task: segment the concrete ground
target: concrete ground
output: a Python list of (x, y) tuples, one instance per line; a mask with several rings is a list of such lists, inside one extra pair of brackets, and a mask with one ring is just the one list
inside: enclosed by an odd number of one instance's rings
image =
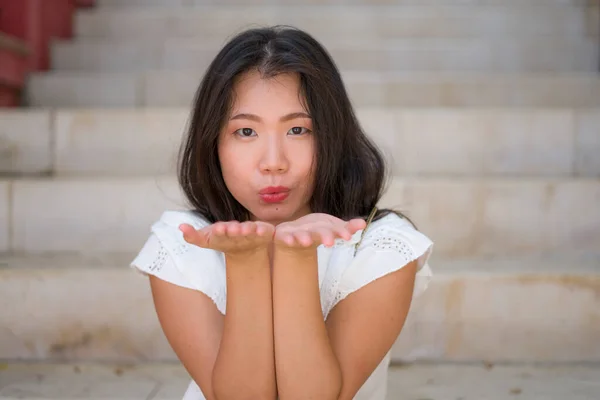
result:
[[(539, 400), (600, 400), (600, 365), (503, 365), (481, 364), (413, 364), (392, 367), (390, 373), (388, 399), (417, 400), (510, 400), (518, 399)], [(188, 376), (181, 366), (174, 364), (149, 364), (130, 366), (81, 364), (57, 365), (47, 364), (12, 363), (0, 365), (0, 399), (67, 399), (98, 400), (102, 399), (123, 400), (127, 399), (156, 400), (180, 400), (188, 382)]]

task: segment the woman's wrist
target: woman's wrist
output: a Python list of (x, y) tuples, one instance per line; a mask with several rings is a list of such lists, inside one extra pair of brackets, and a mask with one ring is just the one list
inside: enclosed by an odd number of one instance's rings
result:
[(226, 264), (229, 267), (235, 267), (239, 266), (247, 268), (251, 266), (269, 266), (269, 261), (268, 246), (261, 246), (253, 249), (246, 250), (242, 252), (228, 253), (224, 253)]
[(306, 261), (317, 257), (317, 247), (319, 246), (299, 247), (289, 246), (285, 244), (275, 244), (274, 249), (274, 259), (277, 260), (285, 259), (290, 260)]

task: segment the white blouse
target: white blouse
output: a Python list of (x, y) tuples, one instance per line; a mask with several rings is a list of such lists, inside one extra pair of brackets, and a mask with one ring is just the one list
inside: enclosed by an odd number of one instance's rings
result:
[[(370, 224), (358, 248), (356, 246), (361, 238), (362, 230), (355, 233), (349, 241), (338, 238), (331, 249), (322, 245), (318, 247), (318, 275), (322, 313), (325, 320), (334, 306), (348, 295), (380, 277), (400, 269), (412, 261), (418, 260), (418, 269), (413, 296), (417, 296), (425, 290), (432, 276), (428, 262), (433, 244), (430, 239), (415, 229), (410, 222), (392, 213)], [(166, 211), (151, 229), (151, 235), (131, 265), (140, 272), (153, 275), (168, 282), (184, 287), (201, 291), (213, 300), (217, 308), (222, 314), (226, 314), (226, 275), (224, 254), (220, 252), (191, 245), (183, 239), (183, 233), (177, 228), (183, 223), (189, 224), (198, 230), (211, 224), (191, 211)], [(388, 353), (357, 394), (354, 400), (385, 400), (387, 385), (387, 370), (391, 359)], [(198, 385), (192, 380), (182, 400), (205, 400)]]

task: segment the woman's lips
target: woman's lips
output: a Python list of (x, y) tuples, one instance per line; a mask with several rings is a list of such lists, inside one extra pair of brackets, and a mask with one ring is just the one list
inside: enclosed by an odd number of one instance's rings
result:
[(267, 203), (277, 203), (281, 202), (286, 199), (289, 195), (289, 191), (283, 191), (285, 192), (272, 193), (268, 193), (260, 194), (260, 196), (261, 200)]
[(281, 202), (287, 198), (289, 194), (290, 190), (289, 188), (282, 186), (271, 186), (262, 189), (259, 193), (262, 200), (267, 203), (277, 203)]
[(259, 194), (271, 194), (285, 192), (289, 192), (290, 189), (288, 187), (280, 186), (270, 186), (264, 188), (260, 190)]

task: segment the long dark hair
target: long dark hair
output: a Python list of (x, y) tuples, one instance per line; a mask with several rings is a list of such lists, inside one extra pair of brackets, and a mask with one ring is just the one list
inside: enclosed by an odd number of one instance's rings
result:
[[(256, 70), (267, 79), (283, 73), (296, 73), (299, 77), (302, 97), (308, 112), (312, 118), (316, 144), (316, 157), (315, 188), (310, 203), (311, 212), (326, 213), (345, 220), (358, 217), (366, 218), (381, 198), (389, 177), (383, 156), (374, 143), (366, 136), (357, 119), (337, 67), (325, 49), (311, 35), (286, 25), (247, 30), (233, 37), (218, 54), (208, 68), (196, 93), (187, 135), (180, 152), (178, 164), (179, 183), (193, 210), (210, 222), (234, 220), (246, 221), (250, 218), (249, 213), (228, 191), (223, 178), (217, 151), (219, 135), (231, 111), (235, 78), (251, 70)], [(377, 210), (374, 220), (393, 212), (404, 218), (401, 213), (387, 209)]]

